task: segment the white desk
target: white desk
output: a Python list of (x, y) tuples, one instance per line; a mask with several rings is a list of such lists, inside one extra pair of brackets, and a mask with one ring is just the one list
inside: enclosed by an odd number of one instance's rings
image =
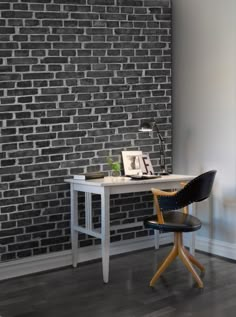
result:
[[(76, 268), (78, 260), (78, 232), (84, 233), (101, 239), (102, 254), (103, 279), (106, 284), (109, 279), (109, 264), (110, 242), (110, 195), (124, 193), (149, 191), (153, 187), (161, 189), (172, 189), (179, 188), (181, 182), (190, 181), (195, 176), (179, 175), (172, 174), (167, 176), (163, 176), (159, 178), (147, 180), (133, 180), (126, 178), (116, 180), (109, 178), (90, 180), (67, 179), (64, 181), (70, 183), (71, 201), (71, 231), (72, 253), (72, 265)], [(99, 194), (101, 197), (101, 232), (94, 230), (92, 223), (92, 194)], [(78, 223), (78, 192), (85, 192), (85, 227), (79, 226)], [(194, 239), (192, 239), (192, 244), (191, 251), (194, 252)], [(156, 248), (158, 248), (158, 242), (156, 242)]]

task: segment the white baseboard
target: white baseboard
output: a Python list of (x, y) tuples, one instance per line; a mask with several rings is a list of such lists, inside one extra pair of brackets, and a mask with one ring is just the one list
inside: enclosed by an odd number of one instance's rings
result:
[[(72, 259), (71, 254), (71, 250), (60, 252), (26, 258), (14, 261), (11, 261), (0, 263), (0, 280), (8, 279), (11, 278), (49, 270), (72, 265), (71, 264)], [(236, 260), (236, 244), (233, 244), (216, 240), (212, 240), (202, 237), (196, 237), (196, 249), (202, 251), (221, 256), (231, 259)], [(111, 244), (110, 254), (113, 255), (125, 253), (137, 250), (140, 250), (154, 246), (154, 236), (149, 236), (149, 237), (133, 239), (134, 240), (128, 240), (117, 242)], [(80, 263), (101, 258), (101, 246), (84, 247), (80, 249), (78, 263)], [(160, 234), (160, 245), (164, 245), (170, 243), (172, 240), (172, 234)]]
[[(0, 263), (0, 280), (2, 280), (25, 275), (49, 270), (63, 267), (71, 265), (72, 261), (71, 250), (66, 251), (58, 252), (42, 255), (41, 255), (8, 262)], [(137, 250), (148, 248), (154, 246), (154, 236), (149, 236), (144, 238), (139, 238), (117, 242), (111, 244), (110, 254), (113, 255), (120, 254)], [(78, 262), (79, 263), (85, 262), (101, 258), (101, 245), (96, 246), (86, 247), (80, 248)], [(160, 246), (171, 242), (171, 234), (160, 234)]]
[(207, 253), (220, 256), (234, 260), (236, 260), (236, 244), (226, 242), (217, 240), (213, 240), (208, 238), (202, 237), (197, 237), (196, 240), (196, 249), (202, 251), (207, 252)]

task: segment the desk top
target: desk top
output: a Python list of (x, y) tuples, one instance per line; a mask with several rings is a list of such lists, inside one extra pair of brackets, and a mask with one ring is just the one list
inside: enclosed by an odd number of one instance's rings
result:
[(110, 187), (117, 186), (132, 185), (151, 184), (155, 184), (160, 183), (160, 185), (163, 183), (188, 181), (192, 180), (195, 176), (188, 175), (170, 174), (168, 175), (162, 176), (158, 178), (151, 179), (147, 179), (135, 180), (128, 177), (120, 176), (122, 177), (113, 177), (109, 176), (99, 179), (93, 179), (83, 180), (77, 179), (71, 178), (73, 179), (65, 179), (65, 182), (67, 182), (72, 184), (83, 185), (99, 187)]

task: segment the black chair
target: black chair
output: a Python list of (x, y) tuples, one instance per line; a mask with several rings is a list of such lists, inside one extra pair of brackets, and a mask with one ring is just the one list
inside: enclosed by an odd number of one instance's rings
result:
[[(181, 189), (179, 191), (171, 192), (162, 191), (158, 189), (152, 188), (152, 190), (154, 197), (154, 204), (158, 215), (154, 215), (144, 220), (145, 227), (160, 231), (161, 232), (174, 232), (174, 244), (172, 249), (153, 277), (150, 282), (150, 286), (154, 286), (155, 283), (160, 276), (177, 256), (179, 256), (196, 281), (199, 288), (203, 288), (203, 282), (195, 270), (192, 263), (202, 271), (206, 270), (204, 268), (197, 260), (194, 256), (190, 254), (188, 250), (184, 247), (182, 235), (183, 232), (192, 232), (201, 228), (201, 221), (197, 218), (188, 214), (188, 210), (187, 206), (192, 203), (201, 201), (207, 199), (211, 192), (216, 172), (215, 170), (212, 170), (200, 175), (189, 182)], [(183, 212), (178, 210), (183, 208)]]

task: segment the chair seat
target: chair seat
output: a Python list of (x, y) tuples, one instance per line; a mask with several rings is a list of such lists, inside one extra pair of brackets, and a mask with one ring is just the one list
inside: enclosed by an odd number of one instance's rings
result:
[(195, 231), (201, 228), (201, 221), (197, 218), (191, 215), (176, 211), (169, 211), (167, 212), (163, 212), (164, 224), (159, 224), (157, 220), (157, 216), (155, 215), (152, 216), (145, 219), (144, 222), (145, 227), (153, 229), (162, 231), (163, 232), (190, 232)]

